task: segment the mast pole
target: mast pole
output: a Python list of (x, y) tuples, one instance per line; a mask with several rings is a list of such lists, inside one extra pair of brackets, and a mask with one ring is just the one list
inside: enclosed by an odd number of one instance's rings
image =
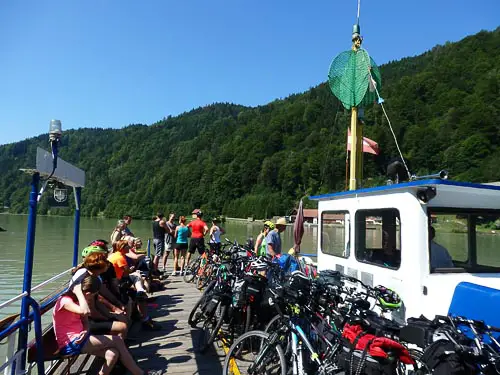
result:
[(359, 154), (358, 150), (359, 146), (358, 144), (359, 138), (359, 132), (360, 130), (358, 125), (357, 116), (358, 114), (357, 107), (352, 107), (351, 112), (351, 144), (350, 167), (350, 177), (349, 190), (356, 190), (358, 185), (358, 163)]
[[(358, 107), (351, 107), (351, 144), (350, 167), (350, 177), (349, 190), (355, 190), (359, 187), (362, 177), (362, 165), (363, 160), (362, 147), (362, 125), (358, 120)], [(362, 39), (360, 35), (360, 27), (358, 23), (353, 26), (352, 41), (352, 51), (357, 52), (361, 46)]]

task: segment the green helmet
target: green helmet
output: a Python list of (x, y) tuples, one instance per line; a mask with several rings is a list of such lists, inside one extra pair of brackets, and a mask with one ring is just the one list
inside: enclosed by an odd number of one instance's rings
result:
[(82, 257), (84, 258), (88, 256), (90, 254), (95, 252), (106, 253), (108, 252), (102, 248), (98, 246), (88, 246), (82, 250)]
[(265, 221), (264, 224), (264, 226), (267, 226), (270, 230), (274, 230), (275, 228), (275, 224), (271, 221)]

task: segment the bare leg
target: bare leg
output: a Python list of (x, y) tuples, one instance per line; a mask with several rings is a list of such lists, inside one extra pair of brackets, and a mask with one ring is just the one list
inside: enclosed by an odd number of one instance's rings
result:
[(93, 351), (92, 354), (98, 357), (104, 358), (105, 360), (98, 374), (101, 375), (107, 375), (111, 372), (119, 358), (119, 354), (118, 350), (114, 348), (109, 348), (111, 349), (105, 349)]
[(174, 251), (174, 259), (173, 272), (176, 272), (178, 267), (178, 261), (180, 250), (176, 249)]
[[(181, 262), (181, 267), (180, 265), (181, 270), (181, 274), (183, 272), (185, 264), (187, 267), (188, 263), (188, 262), (185, 261), (186, 257), (185, 252), (184, 250), (182, 253)], [(188, 259), (189, 261), (189, 256)]]
[(120, 356), (118, 350), (114, 348), (111, 348), (106, 350), (104, 355), (105, 361), (105, 362), (102, 367), (99, 375), (108, 375), (118, 360)]
[(147, 306), (146, 302), (138, 302), (137, 305), (138, 310), (141, 315), (141, 317), (144, 321), (144, 318), (148, 316), (147, 311)]
[(168, 250), (167, 249), (163, 257), (162, 262), (163, 266), (163, 270), (166, 271), (166, 267), (168, 258), (170, 254), (170, 251)]
[(124, 339), (126, 337), (128, 329), (128, 327), (126, 323), (121, 321), (114, 321), (112, 324), (111, 331), (111, 335), (115, 335), (119, 336)]
[[(118, 336), (104, 335), (91, 335), (88, 340), (81, 352), (99, 355), (104, 350), (111, 349), (115, 349), (118, 351), (119, 357), (124, 366), (134, 375), (143, 375), (144, 373), (139, 367), (134, 360), (127, 348), (122, 338)], [(111, 358), (111, 354), (108, 356)]]
[(155, 254), (153, 261), (153, 270), (157, 271), (158, 270), (158, 266), (160, 257), (156, 255)]

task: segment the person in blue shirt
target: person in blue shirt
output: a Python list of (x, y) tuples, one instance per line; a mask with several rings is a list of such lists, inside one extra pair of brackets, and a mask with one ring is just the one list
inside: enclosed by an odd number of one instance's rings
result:
[(447, 249), (435, 242), (434, 243), (435, 233), (435, 229), (431, 226), (429, 227), (430, 249), (430, 263), (431, 269), (442, 268), (455, 268), (453, 260)]
[(274, 230), (270, 230), (266, 237), (267, 249), (267, 254), (272, 257), (277, 256), (275, 255), (281, 254), (281, 250), (282, 250), (280, 233), (284, 232), (286, 229), (286, 218), (280, 218), (276, 221)]

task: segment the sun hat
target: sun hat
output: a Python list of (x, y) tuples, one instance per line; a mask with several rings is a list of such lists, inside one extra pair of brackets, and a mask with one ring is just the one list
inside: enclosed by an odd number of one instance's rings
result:
[(277, 220), (275, 225), (277, 226), (278, 225), (286, 225), (287, 223), (285, 218), (282, 217)]

